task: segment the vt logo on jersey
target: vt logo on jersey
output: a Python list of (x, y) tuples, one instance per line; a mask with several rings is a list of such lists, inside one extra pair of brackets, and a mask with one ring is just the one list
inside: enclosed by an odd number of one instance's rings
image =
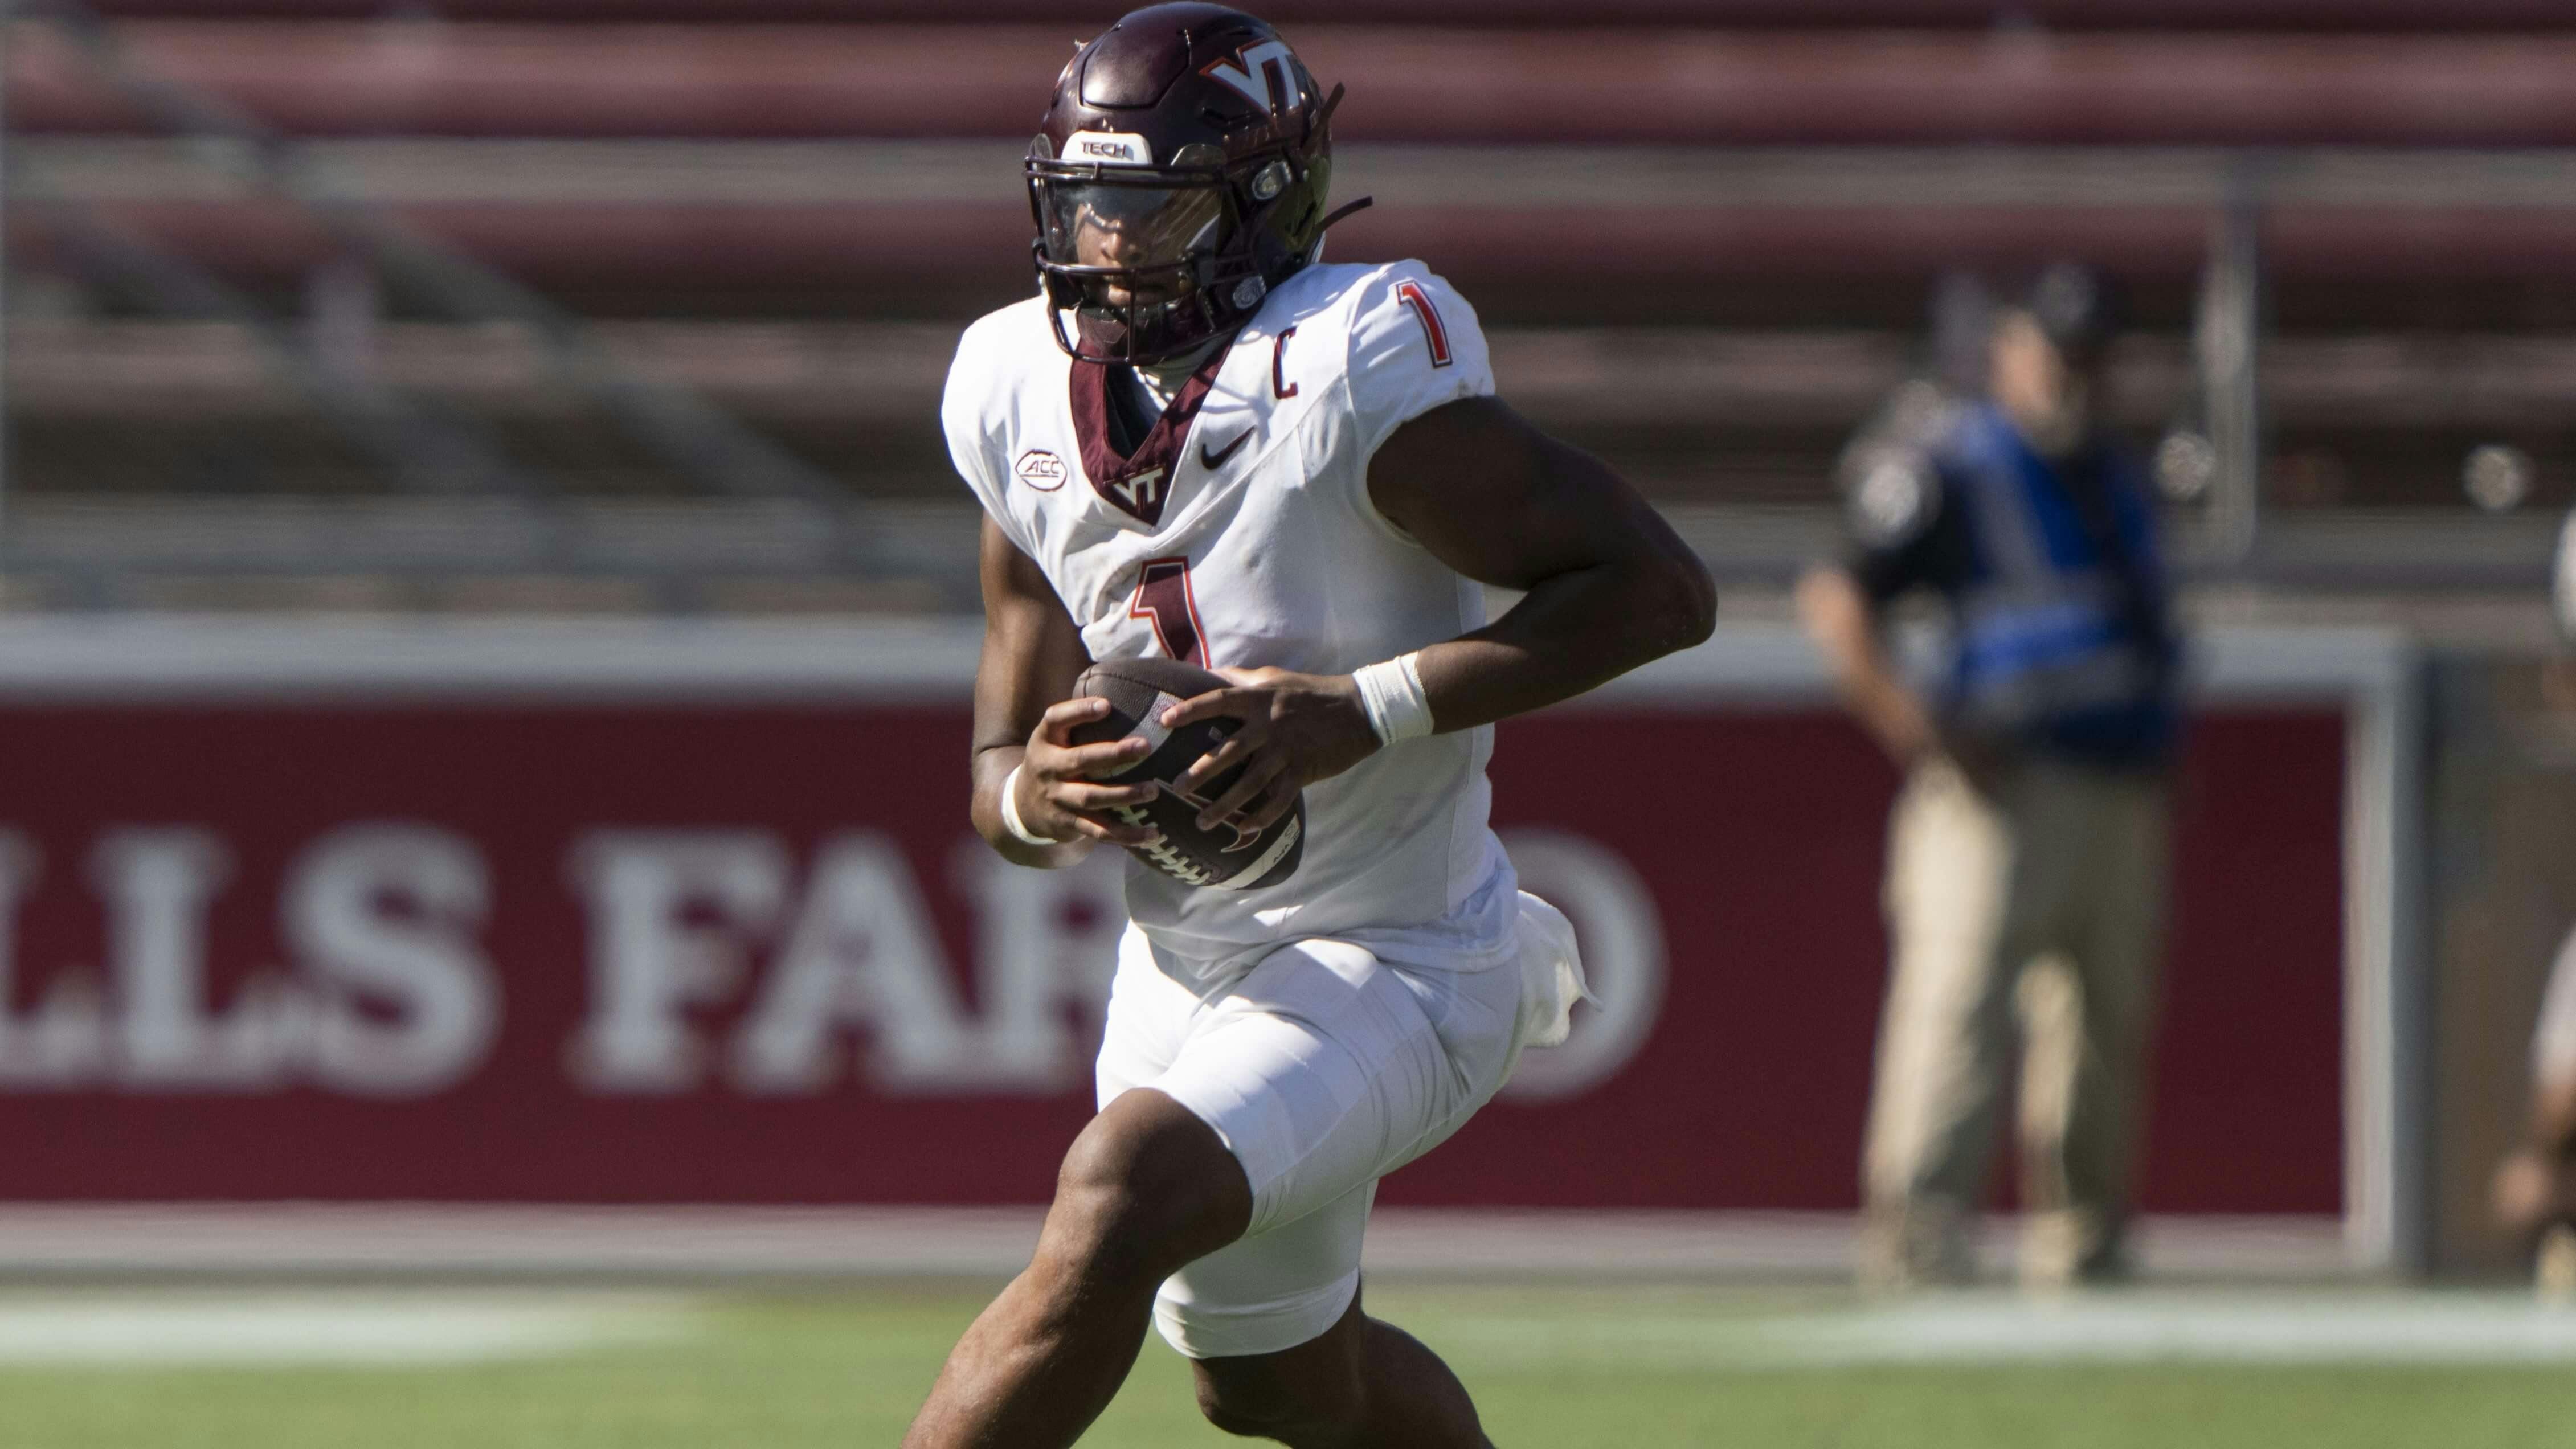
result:
[(1218, 347), (1173, 396), (1146, 436), (1130, 451), (1122, 451), (1112, 439), (1107, 366), (1075, 361), (1068, 377), (1068, 400), (1080, 443), (1082, 468), (1097, 494), (1109, 504), (1148, 527), (1157, 527), (1171, 493), (1173, 477), (1185, 457), (1184, 441), (1230, 348)]
[(1144, 521), (1158, 521), (1163, 500), (1164, 484), (1168, 475), (1163, 467), (1152, 467), (1133, 475), (1110, 478), (1099, 485), (1103, 493), (1129, 513)]
[(1297, 92), (1292, 70), (1294, 54), (1284, 42), (1273, 39), (1243, 49), (1232, 61), (1220, 60), (1202, 68), (1202, 74), (1240, 92), (1255, 105), (1276, 113), (1295, 103)]

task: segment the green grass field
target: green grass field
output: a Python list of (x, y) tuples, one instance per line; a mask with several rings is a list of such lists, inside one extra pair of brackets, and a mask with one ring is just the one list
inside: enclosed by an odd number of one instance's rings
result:
[[(1742, 1445), (1773, 1449), (2303, 1449), (2472, 1449), (2576, 1444), (2576, 1315), (2502, 1297), (2333, 1293), (2255, 1298), (2143, 1295), (2102, 1306), (2029, 1307), (1996, 1295), (1872, 1309), (1834, 1294), (1730, 1289), (1502, 1289), (1395, 1285), (1371, 1290), (1371, 1305), (1451, 1355), (1502, 1446)], [(893, 1445), (952, 1338), (982, 1303), (982, 1288), (908, 1286), (807, 1295), (766, 1295), (444, 1290), (0, 1294), (0, 1437), (9, 1449), (629, 1449)], [(1128, 1388), (1084, 1443), (1133, 1449), (1231, 1442), (1197, 1420), (1183, 1362), (1152, 1339)]]

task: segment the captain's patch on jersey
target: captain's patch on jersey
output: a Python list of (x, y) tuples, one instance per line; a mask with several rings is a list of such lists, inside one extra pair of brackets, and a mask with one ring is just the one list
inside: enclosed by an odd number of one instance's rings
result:
[(1066, 465), (1056, 453), (1042, 449), (1032, 449), (1021, 453), (1014, 467), (1015, 476), (1022, 482), (1039, 491), (1051, 492), (1061, 487), (1067, 476)]

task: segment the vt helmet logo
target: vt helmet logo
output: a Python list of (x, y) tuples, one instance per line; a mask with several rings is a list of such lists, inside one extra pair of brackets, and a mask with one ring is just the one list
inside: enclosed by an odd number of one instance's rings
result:
[(1232, 87), (1256, 105), (1274, 113), (1285, 109), (1298, 99), (1293, 77), (1294, 54), (1284, 42), (1273, 38), (1245, 48), (1232, 60), (1219, 60), (1202, 68), (1203, 75)]

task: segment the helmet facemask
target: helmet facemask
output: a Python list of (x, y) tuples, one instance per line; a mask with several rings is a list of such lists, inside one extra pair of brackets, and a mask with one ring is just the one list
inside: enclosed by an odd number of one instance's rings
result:
[(1215, 144), (1192, 143), (1162, 166), (1058, 160), (1044, 135), (1034, 143), (1025, 167), (1038, 234), (1033, 247), (1060, 346), (1080, 361), (1144, 366), (1187, 356), (1248, 320), (1274, 284), (1304, 264), (1312, 253), (1285, 256), (1275, 223), (1282, 208), (1318, 206), (1328, 174), (1328, 155), (1278, 149), (1230, 163)]

